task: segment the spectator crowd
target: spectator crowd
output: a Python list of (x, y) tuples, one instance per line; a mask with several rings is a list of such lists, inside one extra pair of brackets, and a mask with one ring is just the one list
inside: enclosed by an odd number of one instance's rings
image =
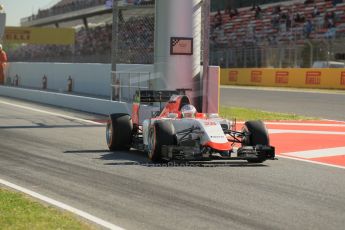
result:
[(248, 43), (259, 46), (264, 44), (275, 45), (283, 42), (295, 40), (302, 41), (306, 39), (323, 39), (335, 38), (337, 33), (344, 33), (345, 25), (345, 7), (342, 0), (307, 0), (303, 1), (294, 1), (290, 3), (258, 6), (257, 1), (253, 1), (252, 7), (243, 8), (239, 10), (228, 7), (223, 10), (218, 10), (211, 18), (212, 25), (211, 32), (211, 45), (214, 47), (224, 48), (229, 47), (242, 47), (244, 43)]

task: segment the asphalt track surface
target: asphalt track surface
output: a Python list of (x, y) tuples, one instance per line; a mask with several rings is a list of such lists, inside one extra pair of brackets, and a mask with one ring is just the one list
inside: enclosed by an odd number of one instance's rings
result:
[(220, 99), (221, 105), (228, 106), (242, 107), (251, 108), (274, 112), (290, 113), (327, 119), (338, 120), (345, 121), (345, 92), (324, 91), (320, 90), (316, 91), (306, 90), (307, 91), (287, 89), (259, 88), (249, 87), (223, 86), (221, 89)]
[(83, 121), (46, 114), (12, 106), (1, 102), (7, 102), (93, 120), (102, 118), (91, 115), (4, 98), (0, 97), (0, 178), (7, 180), (82, 210), (127, 229), (329, 229), (343, 229), (345, 225), (345, 170), (287, 159), (281, 159), (255, 165), (242, 162), (234, 162), (226, 164), (208, 164), (191, 167), (178, 166), (162, 167), (150, 165), (144, 154), (133, 151), (112, 153), (107, 151), (105, 140), (105, 130), (104, 125), (91, 124)]

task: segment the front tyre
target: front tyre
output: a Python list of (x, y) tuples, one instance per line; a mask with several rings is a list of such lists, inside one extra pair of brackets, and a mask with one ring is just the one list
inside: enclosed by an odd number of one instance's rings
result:
[(117, 114), (111, 114), (109, 118), (110, 118), (108, 124), (107, 122), (106, 131), (106, 139), (109, 150), (113, 151), (120, 150), (129, 150), (131, 145), (132, 138), (132, 134), (133, 126), (131, 117), (127, 114), (121, 113)]
[[(242, 146), (255, 146), (260, 145), (265, 146), (269, 146), (269, 137), (267, 129), (264, 123), (260, 120), (255, 120), (257, 121), (249, 121), (245, 122), (243, 130), (243, 132), (245, 136), (242, 141), (243, 141)], [(261, 163), (265, 161), (267, 159), (260, 158), (256, 158), (258, 159), (248, 159), (247, 161), (250, 163)]]
[(149, 131), (148, 144), (148, 158), (153, 162), (157, 163), (162, 161), (162, 155), (161, 153), (163, 144), (164, 145), (175, 145), (175, 130), (173, 124), (169, 121), (156, 121), (152, 126)]

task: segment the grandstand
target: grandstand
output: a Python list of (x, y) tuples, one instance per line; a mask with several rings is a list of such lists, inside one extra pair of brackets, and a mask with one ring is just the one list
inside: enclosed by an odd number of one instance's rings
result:
[[(316, 0), (314, 5), (307, 5), (300, 1), (296, 1), (292, 4), (276, 5), (263, 6), (260, 15), (256, 17), (254, 12), (249, 8), (244, 8), (239, 11), (239, 15), (232, 17), (224, 11), (221, 12), (222, 22), (221, 28), (215, 28), (211, 36), (215, 36), (214, 40), (221, 46), (225, 46), (229, 47), (236, 46), (241, 46), (243, 41), (254, 42), (257, 44), (262, 44), (268, 41), (272, 42), (285, 42), (291, 40), (296, 41), (296, 43), (304, 43), (304, 39), (306, 38), (304, 29), (305, 23), (309, 20), (313, 21), (315, 29), (310, 32), (309, 39), (322, 39), (326, 37), (340, 35), (345, 32), (345, 3), (339, 4), (333, 6), (331, 1)], [(327, 19), (330, 17), (334, 20), (335, 33), (331, 34), (329, 28)], [(216, 22), (214, 13), (211, 20), (214, 28)], [(314, 8), (315, 6), (319, 14), (313, 17)], [(269, 38), (276, 39), (273, 41)], [(275, 11), (279, 8), (279, 12)]]
[[(321, 0), (316, 0), (309, 3), (305, 1), (285, 1), (278, 3), (259, 6), (259, 9), (251, 7), (240, 8), (237, 15), (232, 15), (225, 10), (212, 13), (211, 46), (213, 51), (212, 63), (227, 67), (285, 67), (302, 66), (306, 67), (311, 64), (311, 60), (307, 61), (303, 59), (303, 49), (308, 48), (314, 50), (314, 55), (317, 55), (323, 46), (328, 56), (332, 51), (331, 47), (339, 47), (343, 40), (345, 29), (345, 3)], [(280, 60), (274, 63), (269, 58), (275, 61)]]
[[(314, 0), (310, 1), (300, 0), (289, 1), (275, 0), (264, 0), (230, 1), (212, 0), (212, 8), (220, 10), (212, 13), (211, 17), (210, 52), (211, 64), (219, 65), (223, 67), (310, 67), (315, 60), (333, 60), (338, 57), (337, 52), (344, 53), (343, 49), (345, 29), (345, 4), (340, 0)], [(77, 32), (75, 46), (49, 46), (25, 45), (9, 50), (9, 58), (14, 61), (53, 61), (76, 62), (95, 62), (110, 63), (111, 55), (111, 42), (112, 20), (111, 9), (105, 5), (105, 1), (93, 0), (83, 1), (83, 5), (79, 0), (62, 0), (48, 9), (40, 11), (35, 15), (22, 21), (28, 21), (34, 26), (40, 26), (43, 20), (51, 26), (70, 27), (74, 27)], [(153, 63), (154, 23), (154, 1), (127, 0), (122, 2), (120, 9), (119, 40), (119, 61), (126, 63)], [(95, 14), (89, 15), (90, 9), (94, 10)], [(130, 8), (134, 5), (143, 8)], [(142, 55), (137, 55), (139, 49)], [(68, 16), (73, 12), (73, 17)]]

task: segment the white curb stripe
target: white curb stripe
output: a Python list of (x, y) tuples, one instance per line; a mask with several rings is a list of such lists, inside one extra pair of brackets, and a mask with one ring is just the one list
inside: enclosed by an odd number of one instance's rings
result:
[(301, 134), (313, 134), (330, 135), (345, 135), (345, 132), (327, 131), (318, 131), (300, 130), (293, 130), (275, 129), (268, 129), (269, 134), (282, 134), (286, 133)]
[(21, 192), (43, 201), (60, 208), (75, 214), (108, 229), (113, 230), (124, 230), (124, 229), (120, 227), (109, 222), (103, 220), (88, 213), (75, 208), (63, 203), (50, 198), (37, 193), (30, 190), (14, 184), (5, 180), (0, 179), (0, 184), (2, 184), (6, 186)]
[(278, 122), (265, 122), (266, 125), (274, 125), (291, 126), (298, 126), (315, 127), (313, 126), (320, 127), (345, 127), (345, 124), (330, 124), (308, 123), (294, 123)]
[(335, 148), (321, 149), (316, 150), (300, 151), (296, 152), (282, 153), (282, 154), (295, 157), (299, 157), (309, 159), (313, 158), (328, 157), (345, 155), (345, 147), (339, 147)]
[(90, 120), (79, 118), (72, 116), (70, 116), (58, 113), (51, 112), (44, 110), (32, 108), (33, 107), (24, 106), (16, 104), (10, 103), (0, 100), (0, 103), (3, 104), (15, 107), (24, 109), (33, 111), (47, 114), (64, 118), (71, 119), (77, 121), (85, 122), (87, 123), (99, 125), (103, 125), (102, 123), (96, 122)]
[(323, 121), (334, 122), (345, 123), (345, 121), (335, 120), (327, 119), (323, 119)]
[[(291, 126), (299, 126), (316, 127), (345, 127), (345, 122), (344, 122), (337, 124), (331, 124), (313, 123), (300, 123), (292, 122), (294, 123), (288, 122), (264, 122), (265, 125), (274, 125)], [(243, 124), (246, 122), (240, 121), (235, 122), (238, 124)]]
[(278, 155), (277, 156), (278, 160), (279, 158), (283, 158), (293, 160), (304, 162), (315, 164), (326, 166), (342, 169), (345, 169), (345, 166), (334, 165), (332, 164), (324, 163), (311, 160), (297, 158), (288, 156)]

